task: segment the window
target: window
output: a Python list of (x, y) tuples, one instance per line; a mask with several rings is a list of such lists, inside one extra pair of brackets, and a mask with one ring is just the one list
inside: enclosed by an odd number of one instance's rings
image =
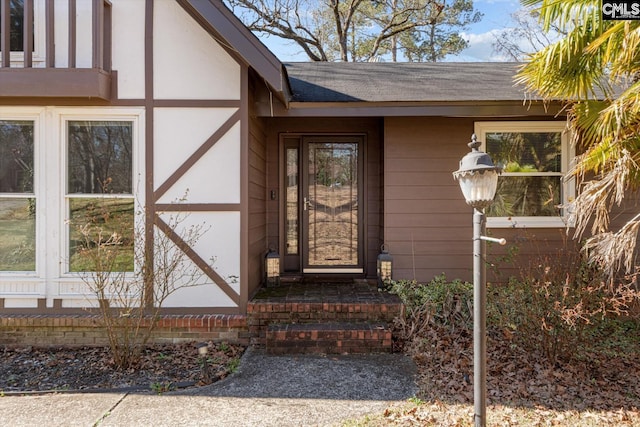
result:
[(491, 227), (553, 227), (566, 225), (564, 219), (564, 210), (561, 206), (568, 203), (574, 192), (573, 183), (564, 179), (574, 154), (570, 146), (565, 122), (477, 122), (475, 128), (479, 140), (483, 142), (483, 148), (492, 158), (495, 164), (503, 168), (503, 172), (499, 179), (497, 192), (493, 203), (487, 210), (487, 225)]
[[(9, 44), (11, 55), (11, 63), (21, 63), (24, 58), (23, 54), (24, 46), (24, 31), (25, 27), (24, 22), (24, 0), (9, 0)], [(42, 0), (34, 0), (33, 5), (33, 15), (32, 20), (33, 36), (32, 49), (34, 62), (40, 62), (44, 61), (44, 52), (45, 42), (44, 37), (45, 15), (44, 11), (46, 3)], [(2, 10), (0, 10), (0, 21), (2, 18)], [(2, 47), (0, 45), (0, 52)]]
[[(9, 37), (10, 51), (15, 52), (19, 52), (23, 51), (24, 42), (23, 34), (24, 36), (24, 0), (9, 0), (9, 9), (10, 13), (9, 28)], [(0, 20), (2, 17), (2, 10), (0, 10)]]
[(36, 200), (34, 192), (34, 122), (27, 120), (0, 120), (0, 271), (35, 271), (36, 257), (35, 245), (36, 239)]
[(67, 199), (69, 226), (69, 272), (94, 271), (98, 262), (103, 262), (96, 248), (100, 245), (110, 245), (114, 255), (112, 268), (116, 271), (133, 271), (134, 263), (134, 209), (132, 173), (133, 123), (129, 121), (67, 121)]

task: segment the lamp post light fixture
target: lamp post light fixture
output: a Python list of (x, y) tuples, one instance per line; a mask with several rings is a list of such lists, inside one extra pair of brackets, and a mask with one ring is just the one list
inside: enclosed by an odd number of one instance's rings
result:
[(209, 362), (207, 357), (208, 351), (208, 344), (205, 342), (200, 342), (196, 346), (200, 360), (202, 379), (203, 383), (207, 384), (211, 383), (211, 377), (209, 367)]
[(501, 172), (501, 168), (494, 165), (490, 156), (486, 153), (479, 150), (480, 143), (474, 133), (471, 141), (468, 145), (472, 151), (468, 153), (461, 159), (459, 170), (453, 172), (454, 179), (458, 181), (467, 204), (474, 208), (473, 221), (473, 279), (474, 297), (473, 301), (474, 311), (474, 423), (475, 427), (486, 427), (486, 266), (484, 260), (486, 241), (494, 242), (502, 245), (506, 244), (506, 240), (493, 238), (485, 236), (486, 230), (486, 218), (483, 210), (492, 203), (497, 189), (498, 176)]
[(392, 271), (393, 259), (391, 255), (389, 254), (387, 245), (383, 244), (381, 247), (381, 252), (378, 256), (377, 261), (377, 277), (378, 289), (381, 290), (385, 288), (389, 284), (392, 279)]

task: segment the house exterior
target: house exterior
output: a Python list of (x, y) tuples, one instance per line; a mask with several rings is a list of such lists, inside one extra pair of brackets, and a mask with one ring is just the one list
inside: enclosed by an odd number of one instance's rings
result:
[[(277, 251), (282, 279), (332, 278), (376, 279), (376, 260), (384, 243), (393, 257), (393, 278), (427, 281), (440, 274), (471, 280), (471, 212), (452, 177), (474, 132), (496, 160), (506, 165), (499, 202), (488, 223), (492, 235), (512, 239), (525, 229), (551, 245), (562, 244), (566, 218), (555, 206), (570, 199), (576, 189), (562, 178), (574, 156), (559, 106), (528, 98), (512, 82), (518, 63), (281, 63), (219, 0), (26, 0), (22, 2), (1, 2), (0, 16), (27, 15), (22, 24), (0, 18), (0, 150), (0, 315), (71, 315), (95, 304), (81, 276), (86, 267), (79, 258), (81, 239), (75, 228), (101, 202), (129, 228), (144, 231), (124, 237), (150, 239), (163, 232), (179, 247), (181, 232), (197, 224), (206, 224), (199, 241), (185, 250), (191, 263), (203, 274), (205, 284), (178, 290), (163, 305), (168, 314), (245, 316), (248, 302), (263, 282), (265, 253), (270, 249)], [(517, 143), (532, 155), (516, 159), (508, 148)], [(186, 219), (173, 228), (171, 218), (184, 213)], [(521, 254), (534, 253), (524, 244)], [(528, 158), (542, 152), (545, 158)]]

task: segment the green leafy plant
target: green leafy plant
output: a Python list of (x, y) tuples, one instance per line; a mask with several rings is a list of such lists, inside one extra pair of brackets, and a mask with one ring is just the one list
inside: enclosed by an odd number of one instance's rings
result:
[(240, 359), (236, 357), (237, 358), (233, 358), (228, 361), (226, 366), (228, 371), (231, 373), (236, 373), (240, 365)]
[(170, 360), (171, 358), (172, 357), (161, 352), (157, 355), (157, 359), (160, 361)]
[(175, 385), (173, 383), (169, 382), (153, 382), (150, 386), (151, 390), (157, 394), (160, 394), (171, 391), (175, 389)]
[(421, 399), (415, 396), (408, 398), (408, 402), (409, 402), (417, 406), (419, 406), (425, 404), (425, 402)]
[(421, 284), (414, 280), (392, 281), (390, 292), (398, 295), (404, 304), (404, 311), (402, 315), (395, 319), (396, 336), (403, 345), (417, 338), (424, 336), (428, 328), (432, 326), (452, 329), (459, 328), (467, 329), (471, 326), (473, 315), (472, 303), (473, 297), (473, 289), (472, 285), (457, 279), (450, 281), (443, 274), (436, 277), (426, 284)]

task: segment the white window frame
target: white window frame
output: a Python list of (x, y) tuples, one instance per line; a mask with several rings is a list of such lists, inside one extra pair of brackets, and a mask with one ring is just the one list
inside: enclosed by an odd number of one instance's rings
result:
[[(142, 155), (144, 140), (144, 118), (143, 109), (137, 108), (102, 108), (98, 107), (94, 109), (70, 110), (61, 110), (58, 118), (60, 149), (60, 170), (59, 177), (60, 217), (64, 219), (59, 250), (63, 260), (60, 264), (61, 269), (59, 273), (60, 277), (82, 277), (87, 272), (71, 272), (69, 266), (69, 202), (71, 198), (126, 198), (134, 201), (134, 232), (138, 227), (139, 221), (144, 221), (144, 215), (139, 213), (143, 211), (138, 205), (144, 201), (144, 172), (144, 160)], [(67, 157), (68, 147), (68, 123), (72, 121), (112, 121), (131, 122), (133, 127), (132, 134), (132, 195), (124, 194), (107, 195), (97, 194), (68, 194), (68, 181), (67, 177), (68, 169)], [(125, 274), (133, 276), (134, 272), (128, 272)], [(139, 267), (134, 264), (134, 271)]]
[[(575, 179), (567, 179), (567, 174), (574, 163), (575, 157), (575, 149), (572, 145), (569, 130), (565, 121), (498, 121), (494, 122), (475, 122), (474, 127), (475, 133), (481, 142), (481, 150), (486, 151), (485, 141), (487, 133), (502, 132), (559, 132), (561, 136), (561, 204), (565, 206), (575, 197)], [(487, 227), (494, 228), (550, 228), (565, 227), (569, 225), (567, 211), (563, 209), (561, 215), (554, 216), (487, 217)], [(545, 173), (504, 173), (504, 175), (519, 176), (541, 176)]]
[[(34, 127), (34, 136), (33, 145), (34, 159), (33, 196), (36, 201), (35, 254), (35, 267), (34, 271), (0, 271), (0, 278), (7, 277), (37, 277), (41, 270), (39, 267), (45, 255), (42, 240), (42, 221), (38, 218), (45, 213), (42, 212), (44, 201), (41, 197), (42, 173), (40, 172), (41, 160), (40, 140), (44, 123), (44, 110), (41, 108), (19, 107), (0, 107), (0, 120), (7, 121), (33, 121)], [(0, 198), (24, 198), (30, 194), (24, 193), (0, 193)]]
[[(134, 208), (135, 214), (134, 227), (144, 223), (145, 179), (145, 109), (140, 107), (40, 107), (0, 106), (0, 120), (28, 120), (34, 122), (34, 184), (33, 195), (36, 199), (36, 260), (35, 271), (0, 271), (0, 291), (7, 307), (27, 307), (36, 308), (35, 298), (47, 298), (46, 307), (53, 307), (53, 299), (62, 299), (64, 307), (98, 306), (84, 281), (83, 272), (67, 273), (68, 241), (66, 218), (67, 182), (66, 147), (66, 120), (92, 120), (97, 121), (124, 120), (133, 122), (133, 160), (132, 164)], [(139, 265), (134, 265), (134, 269), (140, 269)]]
[[(45, 0), (34, 0), (34, 9), (33, 13), (34, 17), (33, 41), (34, 45), (32, 55), (32, 60), (34, 65), (39, 64), (43, 64), (45, 61), (45, 28), (46, 24), (45, 19)], [(12, 66), (21, 67), (24, 65), (24, 51), (12, 51), (10, 54), (10, 61)], [(0, 59), (0, 65), (2, 62), (0, 57)]]

